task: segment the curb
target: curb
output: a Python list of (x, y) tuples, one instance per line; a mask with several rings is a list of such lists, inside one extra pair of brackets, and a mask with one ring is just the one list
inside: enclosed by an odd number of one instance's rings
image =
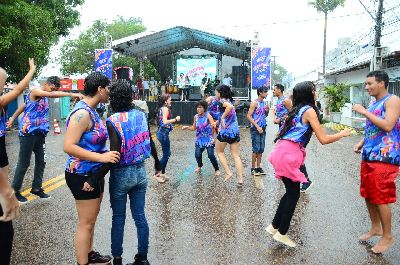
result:
[(363, 129), (354, 128), (346, 125), (330, 122), (328, 123), (323, 124), (324, 127), (336, 131), (340, 131), (345, 129), (349, 129), (351, 133), (351, 135), (357, 135), (362, 134), (364, 133)]

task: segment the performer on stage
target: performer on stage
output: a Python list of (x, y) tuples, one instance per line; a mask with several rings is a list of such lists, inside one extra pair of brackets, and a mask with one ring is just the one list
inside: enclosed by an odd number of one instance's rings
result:
[(183, 101), (184, 99), (184, 92), (185, 92), (184, 90), (186, 86), (185, 81), (186, 83), (186, 81), (185, 77), (183, 73), (180, 73), (179, 77), (177, 77), (177, 84), (178, 84), (180, 99), (181, 97), (180, 101)]
[(205, 75), (203, 79), (202, 80), (200, 88), (201, 94), (203, 98), (206, 94), (209, 94), (209, 88), (211, 84), (211, 82), (210, 78), (209, 78), (207, 73), (205, 73)]

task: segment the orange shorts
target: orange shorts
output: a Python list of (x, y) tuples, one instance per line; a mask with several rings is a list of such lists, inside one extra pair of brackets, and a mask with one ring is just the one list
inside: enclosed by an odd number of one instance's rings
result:
[(396, 203), (396, 189), (395, 180), (399, 172), (399, 166), (391, 164), (379, 162), (374, 162), (362, 161), (361, 166), (361, 177), (360, 194), (371, 203), (376, 205), (383, 204)]

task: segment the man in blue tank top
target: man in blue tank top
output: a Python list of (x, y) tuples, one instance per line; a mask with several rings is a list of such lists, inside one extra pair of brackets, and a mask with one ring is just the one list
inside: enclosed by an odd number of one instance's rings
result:
[(56, 76), (51, 76), (46, 81), (42, 87), (33, 88), (26, 97), (25, 103), (21, 105), (9, 120), (9, 124), (13, 124), (14, 120), (23, 112), (23, 115), (19, 124), (19, 132), (20, 148), (18, 160), (12, 185), (18, 200), (21, 204), (27, 203), (27, 200), (20, 192), (25, 174), (30, 164), (32, 152), (35, 153), (35, 157), (34, 180), (33, 178), (31, 193), (38, 196), (43, 199), (51, 198), (42, 190), (42, 182), (45, 165), (45, 138), (49, 130), (49, 122), (48, 117), (49, 107), (48, 98), (71, 97), (82, 99), (84, 95), (57, 91), (60, 87), (60, 78)]
[(280, 126), (282, 125), (288, 113), (292, 106), (292, 102), (290, 98), (285, 96), (284, 97), (283, 91), (284, 93), (284, 86), (281, 84), (275, 84), (274, 88), (273, 93), (278, 99), (275, 108), (275, 116), (274, 123), (279, 125)]
[(395, 240), (391, 231), (391, 220), (392, 214), (389, 204), (396, 202), (396, 188), (395, 181), (399, 171), (400, 159), (400, 101), (399, 97), (388, 93), (389, 78), (386, 72), (382, 71), (373, 71), (368, 74), (365, 83), (365, 88), (373, 99), (367, 109), (358, 103), (353, 106), (353, 111), (366, 116), (365, 137), (354, 148), (355, 153), (362, 153), (360, 195), (364, 197), (371, 221), (371, 229), (360, 237), (360, 241), (365, 241), (375, 236), (380, 236), (378, 243), (370, 249), (375, 253), (382, 253), (388, 250)]
[(264, 170), (260, 167), (262, 155), (264, 151), (265, 147), (265, 138), (266, 132), (265, 132), (267, 124), (266, 120), (269, 110), (267, 103), (263, 100), (266, 98), (268, 90), (267, 88), (258, 88), (257, 91), (258, 98), (251, 102), (249, 110), (247, 114), (247, 118), (251, 124), (250, 133), (251, 131), (252, 149), (252, 155), (251, 174), (257, 176), (261, 175), (265, 175)]

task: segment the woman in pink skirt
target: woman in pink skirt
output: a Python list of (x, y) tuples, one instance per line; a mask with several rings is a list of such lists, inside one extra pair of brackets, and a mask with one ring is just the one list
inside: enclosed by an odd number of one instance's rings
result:
[(328, 144), (350, 135), (350, 131), (346, 129), (334, 135), (327, 135), (321, 126), (318, 117), (318, 111), (315, 105), (315, 87), (312, 82), (306, 81), (297, 84), (293, 90), (293, 106), (286, 119), (284, 125), (281, 129), (276, 140), (277, 144), (269, 155), (268, 159), (273, 166), (275, 171), (275, 176), (282, 181), (285, 186), (286, 192), (281, 199), (272, 223), (265, 230), (272, 235), (274, 239), (290, 247), (295, 247), (296, 243), (291, 240), (287, 235), (288, 229), (300, 195), (300, 184), (307, 181), (304, 174), (300, 170), (300, 166), (304, 164), (306, 153), (305, 149), (314, 131), (317, 138), (321, 144)]

